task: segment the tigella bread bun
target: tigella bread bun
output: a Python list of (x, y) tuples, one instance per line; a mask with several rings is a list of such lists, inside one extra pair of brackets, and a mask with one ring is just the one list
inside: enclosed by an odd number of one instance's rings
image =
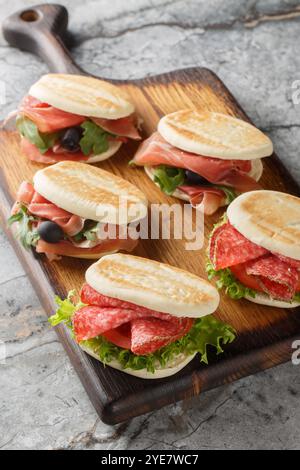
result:
[(83, 350), (106, 365), (143, 379), (155, 379), (162, 378), (175, 374), (184, 367), (198, 354), (202, 362), (208, 363), (207, 346), (213, 346), (217, 353), (222, 353), (224, 345), (233, 341), (235, 337), (235, 331), (231, 326), (221, 322), (211, 314), (217, 309), (219, 302), (219, 292), (208, 282), (192, 274), (169, 265), (130, 255), (115, 254), (106, 256), (88, 268), (86, 275), (86, 281), (81, 290), (79, 303), (74, 302), (74, 292), (65, 300), (57, 298), (58, 310), (49, 320), (53, 326), (63, 322), (70, 327), (77, 342)]
[(138, 130), (139, 120), (135, 112), (134, 106), (125, 92), (118, 87), (108, 82), (92, 77), (69, 74), (48, 74), (41, 77), (30, 89), (28, 95), (24, 97), (19, 107), (16, 122), (17, 127), (21, 135), (21, 147), (26, 156), (33, 161), (46, 164), (50, 164), (65, 160), (71, 160), (79, 162), (93, 163), (105, 160), (115, 154), (121, 145), (129, 139), (140, 140), (140, 135)]
[(244, 297), (256, 303), (277, 307), (291, 308), (300, 305), (300, 198), (291, 195), (275, 191), (260, 190), (247, 193), (241, 195), (231, 203), (227, 210), (227, 214), (215, 227), (210, 237), (208, 253), (209, 257), (207, 268), (210, 280), (216, 276), (218, 280), (218, 286), (225, 288), (227, 294), (236, 299)]
[(193, 206), (202, 211), (207, 215), (213, 214), (218, 208), (229, 204), (238, 194), (248, 191), (260, 189), (258, 182), (263, 172), (263, 165), (261, 159), (272, 154), (273, 148), (271, 140), (259, 130), (249, 123), (225, 114), (187, 109), (164, 116), (159, 122), (157, 131), (142, 143), (132, 161), (132, 165), (144, 166), (146, 173), (167, 195), (171, 195), (190, 202)]
[(36, 252), (46, 254), (50, 260), (58, 259), (62, 256), (66, 256), (91, 259), (97, 259), (108, 253), (113, 253), (121, 250), (132, 251), (138, 243), (138, 239), (133, 239), (130, 235), (128, 229), (130, 223), (137, 222), (147, 216), (147, 200), (143, 193), (132, 184), (122, 178), (101, 169), (81, 163), (64, 161), (45, 168), (34, 175), (33, 184), (29, 182), (23, 182), (18, 191), (16, 200), (9, 223), (16, 227), (16, 233), (25, 248), (35, 247)]

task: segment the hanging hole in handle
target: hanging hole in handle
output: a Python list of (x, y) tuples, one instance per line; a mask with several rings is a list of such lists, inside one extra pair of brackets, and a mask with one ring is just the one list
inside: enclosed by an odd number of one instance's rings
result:
[(39, 13), (37, 11), (33, 10), (24, 10), (20, 15), (20, 17), (23, 21), (28, 22), (33, 22), (37, 21), (40, 17)]

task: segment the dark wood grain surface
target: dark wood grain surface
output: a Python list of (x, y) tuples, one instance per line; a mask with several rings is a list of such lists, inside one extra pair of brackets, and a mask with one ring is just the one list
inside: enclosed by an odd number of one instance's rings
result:
[[(238, 339), (226, 349), (226, 353), (218, 358), (210, 354), (210, 366), (201, 365), (196, 357), (183, 371), (170, 378), (152, 381), (141, 380), (107, 367), (83, 353), (71, 339), (64, 327), (58, 327), (57, 332), (99, 415), (106, 423), (116, 423), (163, 406), (169, 403), (189, 397), (222, 384), (230, 382), (289, 360), (292, 353), (292, 343), (300, 331), (300, 309), (278, 309), (257, 305), (243, 300), (235, 302), (222, 295), (220, 306), (216, 314), (219, 318), (232, 324), (238, 330)], [(155, 128), (160, 117), (167, 113), (186, 107), (223, 112), (248, 120), (246, 115), (220, 80), (211, 71), (201, 68), (192, 68), (139, 80), (118, 82), (129, 94), (144, 122), (144, 136), (149, 135)], [(84, 279), (84, 272), (89, 265), (88, 261), (64, 258), (61, 262), (48, 263), (43, 257), (35, 257), (33, 253), (24, 252), (8, 230), (5, 222), (17, 189), (23, 179), (31, 180), (33, 175), (42, 165), (30, 163), (20, 151), (18, 135), (11, 131), (2, 131), (0, 135), (1, 193), (1, 221), (48, 315), (53, 314), (54, 307), (53, 294), (65, 295), (69, 289), (79, 289)], [(74, 73), (84, 73), (71, 59), (63, 43), (67, 22), (67, 12), (62, 6), (44, 5), (34, 10), (18, 13), (7, 19), (4, 25), (4, 35), (11, 44), (38, 54), (48, 63), (50, 70)], [(197, 251), (185, 251), (183, 240), (142, 240), (134, 254), (166, 262), (205, 277), (205, 249)], [(130, 143), (122, 146), (117, 155), (98, 165), (131, 181), (144, 191), (150, 202), (173, 203), (174, 199), (166, 196), (147, 178), (142, 169), (129, 169), (128, 164), (138, 144)], [(264, 160), (264, 172), (261, 182), (265, 189), (274, 189), (300, 195), (299, 188), (274, 154), (273, 156)], [(212, 217), (206, 217), (205, 234), (206, 239), (213, 225), (222, 214), (221, 210)]]

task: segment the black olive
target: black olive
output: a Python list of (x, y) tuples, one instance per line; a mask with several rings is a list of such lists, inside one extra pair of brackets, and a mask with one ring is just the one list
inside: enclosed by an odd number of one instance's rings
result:
[(186, 170), (185, 173), (186, 181), (189, 183), (196, 185), (206, 185), (210, 183), (204, 178), (198, 174), (192, 171), (188, 170)]
[(51, 221), (44, 221), (39, 225), (38, 229), (38, 233), (41, 239), (49, 243), (56, 243), (60, 241), (60, 240), (64, 238), (64, 233), (61, 227), (55, 223)]
[(64, 133), (61, 138), (60, 143), (63, 148), (71, 152), (79, 151), (80, 147), (79, 142), (81, 138), (83, 133), (83, 129), (81, 127), (77, 126), (77, 127), (68, 128)]

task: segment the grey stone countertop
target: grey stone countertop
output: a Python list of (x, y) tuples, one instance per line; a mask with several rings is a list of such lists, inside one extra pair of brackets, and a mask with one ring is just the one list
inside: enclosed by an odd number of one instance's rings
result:
[[(295, 365), (287, 364), (207, 393), (188, 402), (181, 402), (115, 427), (104, 425), (98, 418), (80, 382), (55, 334), (48, 325), (46, 317), (28, 280), (5, 236), (0, 234), (0, 348), (6, 348), (6, 360), (0, 364), (0, 449), (264, 449), (300, 449), (300, 375)], [(196, 65), (209, 67), (220, 76), (258, 127), (269, 133), (280, 156), (296, 178), (300, 180), (299, 148), (300, 144), (300, 106), (292, 102), (293, 82), (300, 79), (299, 31), (300, 23), (300, 1), (268, 0), (145, 0), (71, 0), (61, 2), (70, 9), (70, 28), (74, 39), (73, 56), (86, 70), (108, 77), (118, 78), (139, 77)], [(1, 98), (1, 118), (14, 108), (33, 82), (48, 69), (37, 57), (9, 47), (0, 36), (0, 85), (6, 84), (5, 104)], [(30, 6), (31, 1), (0, 0), (0, 19), (17, 9)]]

